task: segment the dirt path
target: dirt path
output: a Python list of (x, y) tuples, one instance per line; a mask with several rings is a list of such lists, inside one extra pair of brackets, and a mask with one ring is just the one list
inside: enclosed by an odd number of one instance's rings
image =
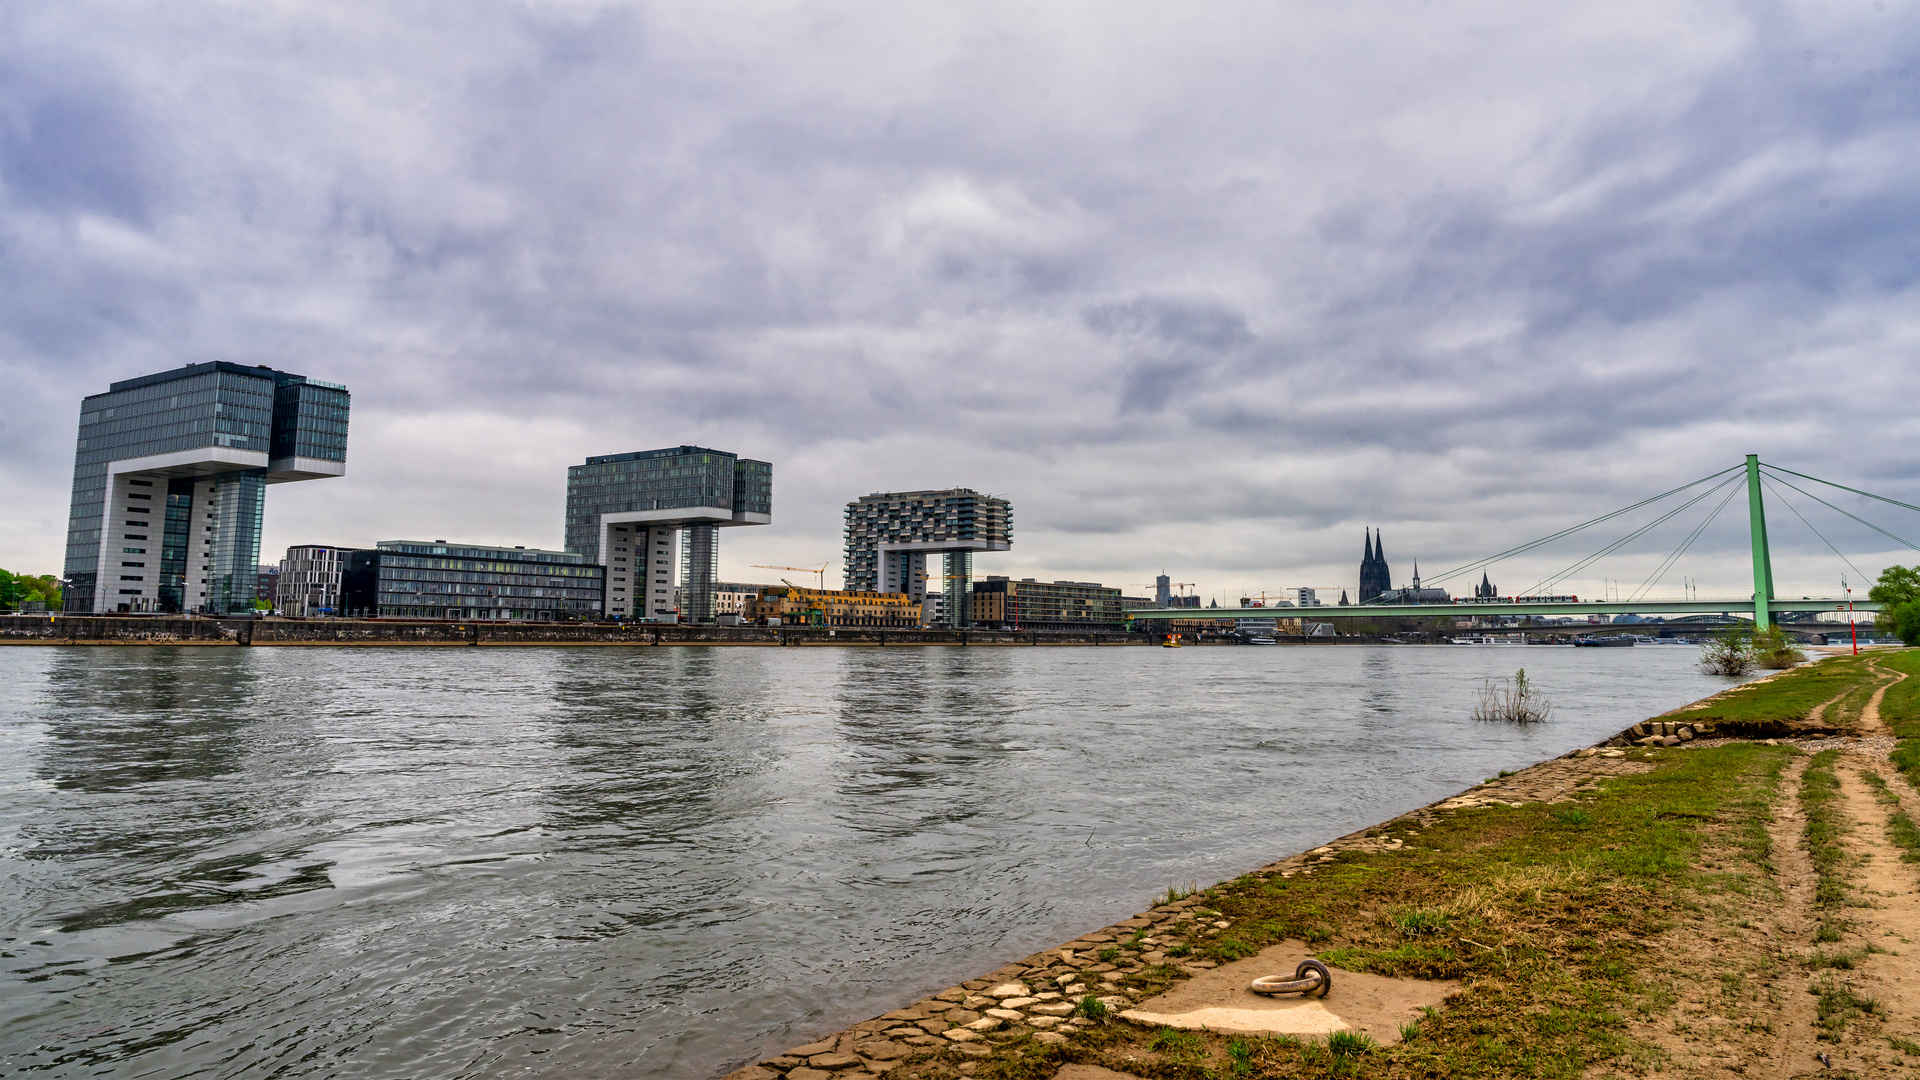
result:
[(1891, 734), (1890, 730), (1880, 718), (1880, 706), (1887, 692), (1895, 685), (1908, 677), (1905, 672), (1889, 671), (1879, 666), (1877, 660), (1869, 660), (1866, 665), (1877, 675), (1891, 675), (1892, 677), (1878, 686), (1863, 709), (1861, 716), (1861, 727), (1866, 734)]
[(1881, 754), (1843, 750), (1833, 768), (1841, 790), (1836, 807), (1847, 824), (1839, 842), (1845, 853), (1840, 870), (1846, 882), (1846, 902), (1821, 908), (1816, 899), (1818, 877), (1805, 840), (1807, 818), (1799, 799), (1809, 758), (1795, 761), (1785, 778), (1771, 831), (1780, 904), (1773, 921), (1780, 947), (1778, 975), (1769, 994), (1778, 1007), (1771, 1058), (1758, 1072), (1778, 1079), (1821, 1076), (1872, 1078), (1908, 1076), (1920, 1065), (1920, 866), (1906, 862), (1887, 834), (1888, 818), (1897, 807), (1879, 797), (1864, 776), (1869, 771), (1882, 778), (1907, 810), (1920, 810), (1920, 799)]
[(1800, 947), (1815, 937), (1817, 917), (1814, 905), (1817, 876), (1803, 841), (1806, 819), (1799, 800), (1806, 757), (1793, 762), (1781, 783), (1779, 804), (1769, 830), (1780, 900), (1773, 923), (1781, 954), (1777, 958), (1784, 972), (1770, 990), (1770, 997), (1777, 1010), (1772, 1053), (1761, 1075), (1782, 1078), (1806, 1075), (1821, 1068), (1814, 1056), (1816, 1006), (1813, 997), (1800, 991), (1797, 966)]
[(1892, 784), (1886, 762), (1851, 753), (1841, 755), (1838, 770), (1846, 815), (1855, 825), (1844, 843), (1855, 864), (1850, 868), (1851, 904), (1842, 915), (1851, 924), (1833, 957), (1865, 951), (1850, 967), (1815, 972), (1815, 987), (1838, 987), (1878, 1006), (1869, 1013), (1851, 1016), (1831, 1041), (1834, 1068), (1847, 1068), (1862, 1076), (1904, 1075), (1920, 1061), (1899, 1052), (1891, 1039), (1911, 1040), (1920, 1034), (1920, 946), (1920, 877), (1914, 865), (1903, 862), (1901, 852), (1888, 839), (1887, 822), (1893, 808), (1880, 800), (1861, 775), (1868, 768)]

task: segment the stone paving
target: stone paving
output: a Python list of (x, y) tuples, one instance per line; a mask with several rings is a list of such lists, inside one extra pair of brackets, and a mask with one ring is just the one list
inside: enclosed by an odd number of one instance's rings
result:
[[(1173, 964), (1189, 977), (1218, 966), (1211, 961), (1184, 961), (1185, 949), (1232, 929), (1233, 923), (1196, 896), (1165, 904), (1007, 965), (916, 1002), (730, 1073), (724, 1080), (838, 1080), (887, 1073), (905, 1061), (931, 1052), (951, 1059), (962, 1074), (971, 1073), (997, 1043), (1028, 1035), (1040, 1043), (1065, 1043), (1071, 1033), (1096, 1022), (1076, 1015), (1074, 1001), (1093, 996), (1116, 1014), (1137, 1004), (1119, 980), (1150, 965)], [(1638, 724), (1602, 746), (1582, 749), (1474, 787), (1466, 792), (1253, 871), (1253, 877), (1308, 875), (1343, 853), (1398, 850), (1405, 836), (1433, 825), (1440, 814), (1482, 806), (1567, 801), (1610, 777), (1650, 771), (1654, 766), (1624, 747), (1652, 736), (1652, 746), (1671, 736)]]

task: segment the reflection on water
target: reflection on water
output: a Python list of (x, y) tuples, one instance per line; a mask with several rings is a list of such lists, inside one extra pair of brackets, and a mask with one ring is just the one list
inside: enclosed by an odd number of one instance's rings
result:
[(1525, 649), (1528, 671), (1559, 707), (1551, 723), (1527, 730), (1467, 721), (1474, 689), (1521, 650), (1345, 647), (1304, 649), (698, 649), (356, 650), (0, 649), (0, 1070), (120, 1076), (352, 1075), (437, 1078), (504, 1071), (707, 1077), (1135, 911), (1171, 881), (1215, 881), (1580, 744), (1725, 685), (1692, 672), (1690, 648)]

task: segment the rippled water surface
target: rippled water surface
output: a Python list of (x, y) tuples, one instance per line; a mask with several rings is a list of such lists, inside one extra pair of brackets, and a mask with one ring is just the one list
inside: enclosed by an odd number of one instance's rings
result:
[[(1690, 647), (1459, 647), (338, 650), (329, 649), (3, 648), (0, 668), (0, 1070), (129, 1077), (595, 1075), (709, 1077), (1139, 910), (1169, 882), (1216, 881), (1579, 745), (1726, 685), (1693, 672)], [(1480, 679), (1521, 665), (1557, 704), (1551, 722), (1528, 730), (1467, 719)]]

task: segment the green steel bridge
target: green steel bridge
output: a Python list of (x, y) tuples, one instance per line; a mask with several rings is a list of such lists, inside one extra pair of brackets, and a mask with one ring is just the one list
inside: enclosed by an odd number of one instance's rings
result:
[[(1462, 600), (1426, 603), (1363, 603), (1343, 606), (1285, 607), (1147, 608), (1126, 612), (1131, 621), (1257, 618), (1298, 618), (1313, 621), (1396, 618), (1582, 617), (1596, 615), (1747, 615), (1758, 625), (1775, 625), (1779, 614), (1791, 612), (1878, 612), (1879, 603), (1842, 597), (1786, 598), (1776, 597), (1762, 491), (1772, 478), (1915, 551), (1920, 547), (1793, 485), (1779, 474), (1797, 477), (1919, 512), (1915, 506), (1760, 462), (1757, 455), (1747, 455), (1744, 466), (1735, 466), (1555, 534), (1448, 571), (1430, 580), (1439, 581), (1478, 569), (1703, 484), (1713, 485), (1687, 502), (1576, 565), (1582, 567), (1711, 496), (1724, 493), (1722, 502), (1663, 566), (1671, 564), (1741, 489), (1744, 478), (1752, 553), (1753, 594), (1744, 599), (1640, 599), (1587, 601), (1570, 599)], [(1525, 629), (1548, 630), (1553, 626), (1538, 626)]]

